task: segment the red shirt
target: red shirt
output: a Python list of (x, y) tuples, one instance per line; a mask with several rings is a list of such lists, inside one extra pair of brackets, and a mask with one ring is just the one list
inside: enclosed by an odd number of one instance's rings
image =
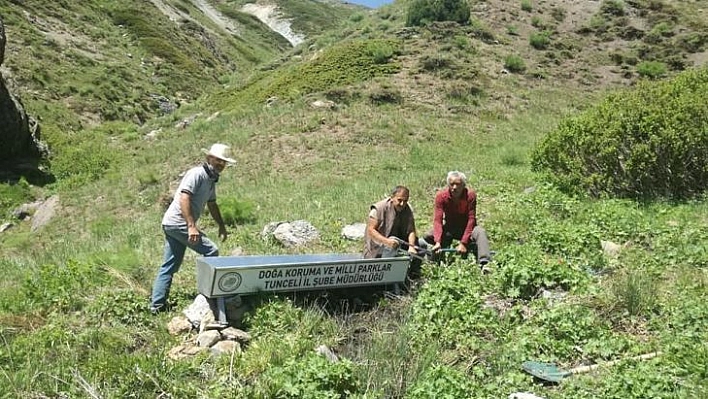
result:
[(448, 189), (441, 190), (435, 197), (433, 221), (433, 233), (435, 242), (441, 242), (443, 234), (443, 225), (446, 232), (449, 231), (455, 236), (461, 236), (460, 241), (466, 245), (470, 242), (470, 238), (473, 230), (476, 224), (476, 192), (471, 189), (465, 188), (462, 193), (461, 198), (455, 203)]

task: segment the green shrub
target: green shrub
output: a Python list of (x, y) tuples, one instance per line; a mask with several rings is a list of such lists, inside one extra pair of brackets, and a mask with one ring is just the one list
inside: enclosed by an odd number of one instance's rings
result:
[(623, 16), (626, 12), (624, 3), (620, 0), (603, 0), (600, 7), (600, 12), (607, 15), (616, 16)]
[(48, 264), (42, 265), (36, 275), (29, 276), (23, 283), (22, 289), (28, 301), (28, 305), (36, 307), (45, 313), (51, 313), (55, 311), (68, 311), (81, 309), (84, 305), (85, 297), (88, 293), (85, 288), (101, 280), (101, 274), (96, 266), (83, 262), (69, 260), (63, 265)]
[(103, 324), (110, 325), (122, 324), (127, 325), (136, 325), (141, 326), (149, 323), (151, 315), (146, 310), (146, 300), (144, 296), (131, 289), (125, 290), (118, 291), (106, 291), (93, 298), (86, 308), (87, 314), (94, 320), (99, 321)]
[(307, 94), (331, 89), (398, 72), (401, 66), (394, 62), (382, 62), (391, 54), (399, 54), (401, 50), (401, 42), (394, 40), (355, 40), (341, 43), (326, 50), (315, 59), (273, 72), (268, 71), (257, 75), (239, 90), (230, 89), (211, 95), (207, 101), (211, 106), (220, 108), (235, 107), (240, 104), (266, 101), (270, 97), (275, 96), (283, 100), (293, 100)]
[(645, 270), (629, 270), (620, 273), (612, 278), (611, 285), (611, 292), (614, 300), (612, 301), (615, 308), (619, 310), (623, 316), (642, 316), (646, 317), (656, 310), (658, 301), (657, 299), (658, 283), (656, 278), (652, 274)]
[(429, 341), (440, 343), (444, 347), (440, 349), (475, 347), (486, 336), (493, 333), (495, 327), (493, 321), (498, 317), (494, 310), (481, 306), (484, 302), (482, 298), (482, 285), (479, 280), (475, 280), (473, 271), (475, 267), (458, 259), (457, 261), (446, 268), (439, 268), (428, 271), (432, 275), (428, 282), (418, 294), (417, 298), (413, 305), (411, 327), (419, 333), (415, 338), (417, 343), (424, 345)]
[(52, 172), (58, 180), (66, 180), (65, 184), (70, 187), (75, 187), (98, 179), (105, 174), (106, 170), (112, 163), (117, 153), (99, 141), (94, 142), (90, 141), (85, 141), (80, 143), (68, 144), (64, 144), (61, 148), (56, 150), (54, 157), (50, 160)]
[(371, 89), (367, 95), (370, 102), (375, 105), (392, 104), (399, 104), (403, 102), (403, 97), (399, 90), (394, 87), (383, 86)]
[(331, 362), (323, 356), (311, 352), (304, 359), (290, 360), (280, 367), (269, 368), (261, 378), (265, 382), (264, 397), (288, 399), (309, 398), (345, 398), (357, 393), (359, 389), (358, 382), (354, 372), (354, 364), (345, 358), (337, 362)]
[(507, 297), (529, 299), (539, 294), (542, 289), (561, 289), (566, 291), (583, 287), (588, 281), (587, 273), (576, 266), (567, 262), (564, 258), (547, 254), (537, 245), (520, 245), (509, 247), (502, 253), (494, 257), (497, 270), (494, 275), (501, 290)]
[(516, 55), (510, 55), (505, 58), (504, 62), (504, 66), (509, 72), (516, 73), (521, 73), (526, 70), (526, 66), (524, 60), (520, 56)]
[(640, 76), (652, 79), (657, 79), (665, 76), (667, 72), (667, 67), (665, 63), (657, 61), (643, 61), (636, 66), (637, 72)]
[(543, 29), (545, 25), (541, 17), (534, 15), (531, 19), (531, 25), (537, 28), (542, 29)]
[(32, 198), (29, 183), (23, 178), (16, 183), (0, 184), (0, 212), (4, 213), (13, 207), (18, 206)]
[(470, 19), (470, 8), (465, 0), (413, 0), (408, 9), (407, 14), (407, 26), (422, 26), (435, 21), (453, 21), (462, 24), (467, 24)]
[(531, 1), (529, 0), (521, 0), (521, 8), (523, 11), (530, 12), (533, 10), (533, 5)]
[(552, 16), (556, 21), (561, 22), (565, 20), (567, 13), (567, 12), (564, 8), (560, 7), (553, 7), (551, 11)]
[(425, 374), (407, 393), (405, 397), (409, 399), (450, 398), (471, 398), (477, 396), (476, 387), (465, 373), (451, 367), (443, 365), (435, 365), (428, 370)]
[(245, 224), (254, 222), (256, 220), (254, 203), (248, 201), (240, 200), (234, 197), (219, 198), (219, 206), (223, 221), (226, 225), (235, 226), (239, 224)]
[(566, 119), (537, 146), (532, 157), (532, 165), (535, 170), (547, 172), (546, 177), (565, 191), (589, 194), (593, 196), (612, 196), (636, 198), (683, 198), (695, 196), (708, 189), (708, 132), (705, 127), (708, 110), (705, 94), (708, 90), (708, 68), (687, 71), (668, 81), (641, 83), (636, 90), (613, 93), (598, 105), (578, 116)]
[(547, 48), (550, 43), (550, 32), (546, 31), (542, 32), (536, 32), (532, 33), (529, 39), (530, 45), (536, 49), (542, 50)]

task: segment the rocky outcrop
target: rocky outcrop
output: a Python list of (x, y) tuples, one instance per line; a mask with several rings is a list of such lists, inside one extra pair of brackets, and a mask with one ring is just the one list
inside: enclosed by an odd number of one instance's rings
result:
[[(42, 146), (40, 142), (39, 124), (32, 118), (27, 115), (20, 100), (9, 91), (2, 75), (0, 75), (0, 128), (0, 157), (0, 161), (24, 161), (41, 157), (42, 153)], [(2, 65), (4, 58), (6, 39), (3, 22), (0, 18), (0, 65)]]

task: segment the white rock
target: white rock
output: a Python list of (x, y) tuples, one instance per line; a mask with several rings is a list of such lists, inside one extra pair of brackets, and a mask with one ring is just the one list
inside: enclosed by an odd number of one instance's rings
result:
[(365, 234), (366, 224), (364, 223), (355, 223), (350, 225), (344, 226), (341, 232), (342, 236), (350, 240), (362, 240)]

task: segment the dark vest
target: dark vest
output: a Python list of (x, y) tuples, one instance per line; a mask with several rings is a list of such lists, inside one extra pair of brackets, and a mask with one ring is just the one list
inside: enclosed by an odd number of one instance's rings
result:
[[(397, 214), (390, 198), (387, 198), (372, 205), (369, 210), (376, 209), (379, 222), (377, 231), (385, 237), (389, 237), (396, 221), (400, 227), (400, 231), (404, 233), (400, 238), (407, 241), (409, 234), (415, 231), (414, 217), (411, 208), (407, 206)], [(375, 241), (369, 236), (367, 227), (364, 240), (365, 244), (363, 258), (376, 258), (381, 256), (384, 246)]]

